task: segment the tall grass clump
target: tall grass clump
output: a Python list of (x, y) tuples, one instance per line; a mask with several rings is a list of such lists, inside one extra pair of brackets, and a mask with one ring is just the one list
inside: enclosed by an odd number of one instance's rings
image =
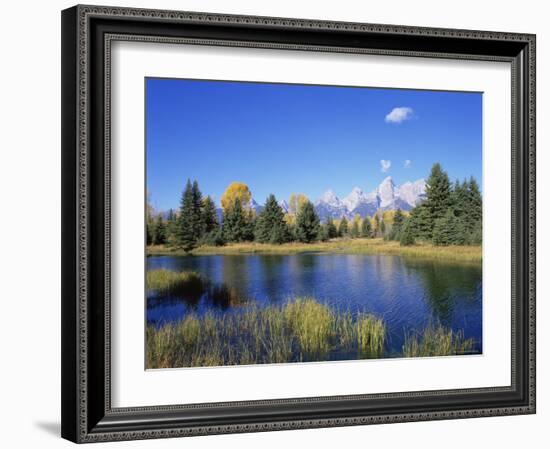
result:
[(360, 354), (368, 358), (373, 358), (382, 356), (384, 348), (386, 332), (383, 321), (373, 315), (360, 315), (357, 320), (357, 329), (358, 349)]
[(208, 283), (199, 273), (192, 271), (177, 272), (163, 269), (158, 270), (148, 270), (146, 276), (146, 286), (148, 291), (153, 291), (160, 295), (175, 296), (182, 294), (192, 294), (199, 295), (203, 293), (207, 287)]
[(421, 334), (405, 335), (405, 342), (403, 346), (403, 356), (408, 357), (448, 356), (449, 355), (461, 355), (472, 351), (474, 344), (473, 339), (465, 339), (462, 332), (455, 332), (440, 325), (430, 325), (425, 328)]
[(309, 359), (324, 356), (330, 351), (330, 340), (334, 333), (334, 314), (328, 306), (319, 303), (311, 298), (299, 298), (294, 301), (287, 304), (283, 310), (284, 317), (289, 329), (296, 337), (301, 353), (301, 358)]
[(299, 298), (281, 305), (275, 305), (261, 308), (253, 305), (226, 313), (189, 314), (179, 322), (165, 324), (158, 328), (153, 325), (147, 326), (147, 368), (165, 368), (189, 366), (214, 366), (244, 364), (278, 363), (332, 360), (338, 353), (356, 354), (356, 358), (369, 358), (383, 355), (386, 331), (382, 320), (371, 315), (361, 314), (355, 317), (349, 312), (343, 313), (336, 311), (312, 298)]

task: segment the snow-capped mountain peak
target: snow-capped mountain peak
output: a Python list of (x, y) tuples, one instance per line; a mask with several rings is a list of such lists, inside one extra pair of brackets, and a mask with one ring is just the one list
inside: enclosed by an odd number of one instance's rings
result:
[(348, 211), (352, 211), (359, 205), (367, 199), (365, 194), (360, 187), (354, 187), (348, 196), (342, 200), (343, 204), (347, 207)]
[(324, 220), (329, 217), (334, 218), (340, 218), (344, 217), (351, 218), (356, 215), (363, 217), (367, 215), (372, 216), (378, 209), (387, 210), (391, 210), (399, 208), (406, 211), (410, 210), (415, 206), (425, 199), (426, 189), (426, 184), (423, 178), (413, 182), (407, 182), (400, 186), (396, 186), (392, 178), (388, 175), (373, 192), (366, 193), (359, 187), (354, 187), (348, 196), (341, 201), (331, 189), (323, 194), (315, 204), (316, 210), (321, 219)]
[(318, 203), (322, 203), (327, 204), (333, 206), (340, 206), (342, 202), (341, 201), (331, 189), (329, 189), (321, 196), (317, 202)]

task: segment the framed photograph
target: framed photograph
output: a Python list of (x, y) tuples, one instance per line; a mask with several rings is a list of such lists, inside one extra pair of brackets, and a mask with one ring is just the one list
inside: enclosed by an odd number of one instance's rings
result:
[(62, 437), (78, 443), (535, 413), (535, 35), (523, 34), (90, 6), (76, 6), (62, 12)]

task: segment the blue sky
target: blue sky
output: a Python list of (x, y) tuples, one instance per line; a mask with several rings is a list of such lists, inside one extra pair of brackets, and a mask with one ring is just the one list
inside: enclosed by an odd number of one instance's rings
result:
[(343, 199), (356, 185), (369, 193), (387, 176), (391, 176), (396, 184), (427, 177), (433, 163), (439, 161), (452, 179), (473, 176), (481, 183), (482, 161), (482, 94), (474, 93), (254, 83), (146, 78), (146, 130), (147, 188), (153, 205), (158, 211), (177, 206), (187, 178), (197, 179), (203, 194), (212, 196), (218, 202), (227, 185), (233, 181), (246, 182), (258, 203), (263, 203), (268, 194), (274, 193), (278, 199), (288, 199), (291, 193), (304, 193), (314, 201), (329, 188)]

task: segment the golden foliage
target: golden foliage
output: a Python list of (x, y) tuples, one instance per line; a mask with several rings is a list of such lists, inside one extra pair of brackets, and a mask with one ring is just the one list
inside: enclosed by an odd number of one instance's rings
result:
[(221, 198), (221, 202), (222, 208), (226, 211), (230, 209), (234, 204), (236, 200), (239, 200), (244, 209), (248, 209), (250, 201), (252, 196), (250, 191), (247, 185), (243, 183), (239, 182), (232, 182), (226, 189), (223, 194)]
[(298, 194), (292, 193), (289, 199), (289, 213), (292, 215), (296, 215), (304, 204), (308, 201), (308, 197), (303, 194), (299, 193)]

